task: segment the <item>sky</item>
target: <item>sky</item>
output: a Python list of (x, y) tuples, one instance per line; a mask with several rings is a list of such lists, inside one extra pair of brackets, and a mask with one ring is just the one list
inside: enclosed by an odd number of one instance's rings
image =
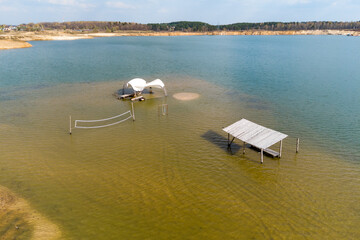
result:
[(176, 21), (200, 21), (209, 23), (214, 25), (235, 23), (240, 22), (256, 22), (279, 21), (285, 22), (302, 21), (360, 21), (360, 0), (107, 0), (103, 1), (97, 0), (0, 0), (0, 24), (8, 24), (15, 25), (23, 23), (55, 22), (72, 21), (113, 21), (147, 23), (164, 23)]

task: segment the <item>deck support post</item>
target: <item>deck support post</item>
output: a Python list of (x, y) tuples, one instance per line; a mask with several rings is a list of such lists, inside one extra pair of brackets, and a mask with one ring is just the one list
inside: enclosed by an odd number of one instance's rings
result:
[(230, 145), (228, 145), (230, 149), (231, 147), (232, 142), (236, 139), (235, 138), (234, 136), (233, 138), (229, 144)]
[(231, 145), (235, 139), (235, 138), (234, 136), (229, 145), (230, 148), (231, 146)]
[(280, 141), (279, 154), (279, 158), (281, 158), (282, 152), (282, 140)]
[(245, 154), (246, 142), (243, 142), (243, 154)]
[(71, 114), (69, 117), (70, 122), (69, 120), (70, 123), (69, 128), (69, 133), (71, 136), (72, 132), (71, 119)]
[(132, 113), (133, 121), (135, 121), (135, 115), (133, 102), (131, 102), (132, 109)]
[(300, 142), (299, 138), (297, 138), (296, 143), (296, 153), (300, 152), (299, 151), (299, 145), (300, 144), (299, 140)]
[(261, 165), (263, 162), (263, 149), (262, 148), (260, 153), (261, 155), (260, 161), (261, 159)]
[(230, 142), (230, 135), (228, 132), (228, 148), (232, 148), (231, 147), (232, 142), (236, 139), (235, 138), (234, 136), (233, 138)]

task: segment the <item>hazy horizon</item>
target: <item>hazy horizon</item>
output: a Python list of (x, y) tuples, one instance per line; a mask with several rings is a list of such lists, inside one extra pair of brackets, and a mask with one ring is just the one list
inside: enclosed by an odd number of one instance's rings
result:
[(222, 25), (243, 22), (296, 22), (319, 21), (359, 21), (360, 2), (353, 0), (255, 0), (250, 3), (244, 0), (225, 0), (220, 2), (212, 0), (206, 1), (172, 0), (168, 1), (160, 0), (137, 0), (133, 1), (125, 0), (121, 1), (111, 0), (105, 2), (96, 0), (0, 0), (0, 24), (15, 25), (26, 23), (79, 21), (112, 21), (145, 23), (166, 23), (178, 21), (199, 21), (208, 23), (214, 25)]

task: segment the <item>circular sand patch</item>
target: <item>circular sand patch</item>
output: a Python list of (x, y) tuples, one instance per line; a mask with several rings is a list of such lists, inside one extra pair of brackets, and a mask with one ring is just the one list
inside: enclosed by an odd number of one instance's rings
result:
[(197, 93), (183, 92), (181, 93), (177, 93), (173, 95), (174, 98), (178, 100), (187, 101), (196, 99), (200, 97), (201, 96)]

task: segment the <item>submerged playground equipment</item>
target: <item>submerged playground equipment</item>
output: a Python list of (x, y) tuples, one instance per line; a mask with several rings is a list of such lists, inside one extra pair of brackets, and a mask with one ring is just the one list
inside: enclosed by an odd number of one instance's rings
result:
[[(123, 85), (122, 95), (118, 98), (123, 99), (129, 98), (133, 101), (137, 100), (142, 101), (146, 99), (141, 95), (145, 88), (149, 88), (150, 89), (150, 93), (152, 93), (152, 88), (154, 88), (163, 89), (165, 96), (167, 96), (167, 92), (165, 86), (165, 84), (160, 79), (156, 79), (148, 83), (143, 79), (139, 78), (136, 78), (131, 80)], [(133, 93), (129, 94), (125, 94), (125, 89), (130, 87), (133, 91)]]

